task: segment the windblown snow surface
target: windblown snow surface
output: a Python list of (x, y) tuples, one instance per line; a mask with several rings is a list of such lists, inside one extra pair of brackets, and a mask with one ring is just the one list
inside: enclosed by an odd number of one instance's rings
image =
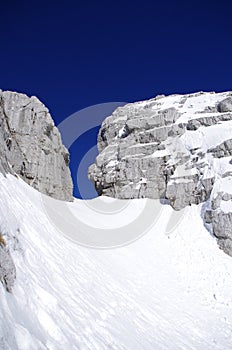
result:
[[(170, 206), (164, 204), (160, 216), (145, 235), (133, 243), (120, 248), (101, 250), (79, 246), (62, 235), (47, 215), (42, 202), (42, 195), (19, 179), (13, 176), (0, 176), (0, 228), (10, 247), (17, 271), (17, 278), (12, 294), (7, 293), (0, 283), (0, 350), (23, 350), (45, 349), (56, 350), (98, 350), (113, 349), (117, 350), (202, 349), (232, 349), (232, 259), (219, 249), (215, 240), (206, 229), (201, 218), (201, 205), (188, 207), (185, 211), (180, 224), (168, 235), (166, 228), (168, 220), (173, 212)], [(102, 215), (90, 215), (85, 201), (76, 200), (68, 205), (72, 211), (84, 221), (111, 228), (115, 223), (110, 219), (102, 222)], [(120, 212), (116, 222), (133, 221), (144, 204), (145, 199), (131, 201), (126, 215), (120, 219)], [(94, 201), (113, 200), (98, 198)], [(56, 212), (59, 219), (62, 213)], [(51, 199), (55, 207), (56, 200)]]

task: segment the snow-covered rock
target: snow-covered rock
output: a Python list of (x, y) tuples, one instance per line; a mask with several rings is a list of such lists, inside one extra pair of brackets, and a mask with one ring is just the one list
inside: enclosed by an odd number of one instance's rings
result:
[(72, 189), (73, 187), (69, 167), (69, 153), (62, 143), (60, 134), (54, 123), (48, 110), (35, 96), (29, 97), (23, 94), (6, 91), (0, 91), (0, 172), (5, 173), (17, 174), (29, 184), (41, 192), (57, 199), (71, 201), (72, 199)]
[(232, 98), (231, 96), (221, 101), (220, 102), (218, 105), (218, 111), (221, 112), (232, 112)]
[(228, 254), (232, 256), (232, 176), (227, 176), (220, 179), (216, 182), (211, 195), (210, 205), (210, 209), (206, 210), (205, 216), (206, 222), (212, 224), (213, 232), (218, 239), (219, 246)]
[[(207, 93), (200, 92), (186, 95), (159, 96), (151, 100), (133, 103), (117, 108), (102, 124), (98, 138), (99, 155), (96, 159), (96, 163), (89, 167), (89, 177), (93, 182), (99, 195), (105, 195), (123, 199), (140, 198), (168, 199), (174, 209), (179, 210), (191, 204), (198, 204), (208, 200), (214, 186), (220, 178), (228, 176), (232, 174), (231, 158), (232, 154), (232, 92), (218, 93), (211, 92)], [(218, 218), (218, 230), (224, 233), (225, 227)], [(215, 235), (219, 238), (215, 224), (213, 224)], [(227, 214), (225, 220), (229, 220), (230, 215)]]

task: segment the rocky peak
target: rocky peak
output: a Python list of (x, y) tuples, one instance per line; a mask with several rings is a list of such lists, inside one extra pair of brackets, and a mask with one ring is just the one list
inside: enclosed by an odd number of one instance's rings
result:
[(18, 175), (29, 184), (41, 192), (57, 199), (71, 201), (72, 199), (72, 191), (73, 187), (69, 167), (69, 153), (62, 143), (60, 134), (53, 121), (48, 109), (34, 96), (30, 97), (23, 94), (6, 91), (4, 92), (0, 90), (0, 170), (3, 174), (9, 173)]
[[(192, 94), (184, 95), (159, 96), (150, 100), (130, 104), (116, 109), (102, 124), (98, 138), (99, 153), (94, 164), (89, 169), (89, 177), (93, 182), (99, 195), (105, 195), (123, 199), (136, 198), (168, 199), (174, 209), (179, 210), (187, 206), (209, 200), (213, 189), (221, 178), (231, 178), (232, 174), (231, 158), (232, 154), (232, 92), (218, 93), (211, 92), (207, 93), (200, 92)], [(216, 215), (221, 209), (211, 209), (211, 215), (207, 216), (215, 219), (212, 224), (216, 237), (221, 238), (216, 232), (223, 230), (223, 222), (228, 221), (225, 235), (230, 241), (232, 237), (231, 215), (223, 212), (221, 216)]]

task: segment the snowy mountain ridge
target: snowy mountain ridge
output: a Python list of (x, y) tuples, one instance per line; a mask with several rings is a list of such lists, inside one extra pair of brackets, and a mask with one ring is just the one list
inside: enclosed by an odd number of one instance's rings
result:
[[(199, 92), (186, 95), (159, 96), (151, 100), (133, 103), (116, 109), (114, 113), (102, 123), (98, 138), (99, 154), (94, 165), (89, 168), (89, 176), (99, 194), (106, 195), (117, 198), (143, 198), (166, 199), (174, 209), (179, 210), (189, 205), (208, 201), (206, 216), (206, 223), (212, 225), (212, 230), (217, 237), (220, 245), (227, 253), (232, 255), (232, 218), (231, 209), (232, 149), (232, 92), (217, 93), (211, 92)], [(214, 195), (210, 197), (213, 190)]]

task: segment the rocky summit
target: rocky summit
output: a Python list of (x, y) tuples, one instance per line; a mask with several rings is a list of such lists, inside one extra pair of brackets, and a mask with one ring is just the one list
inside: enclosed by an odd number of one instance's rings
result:
[(204, 221), (211, 227), (221, 246), (226, 252), (232, 255), (232, 112), (232, 92), (219, 93), (211, 92), (200, 92), (186, 95), (157, 96), (150, 100), (128, 104), (115, 110), (102, 124), (98, 138), (98, 145), (99, 153), (94, 164), (89, 167), (89, 177), (94, 184), (99, 195), (105, 195), (121, 199), (140, 198), (166, 199), (174, 209), (179, 210), (189, 205), (205, 202), (203, 213)]
[(4, 92), (0, 90), (0, 172), (4, 173), (17, 174), (31, 186), (43, 193), (60, 200), (72, 201), (72, 193), (73, 187), (69, 167), (69, 153), (62, 143), (60, 134), (54, 123), (48, 110), (36, 97), (29, 97), (23, 94), (8, 91)]

